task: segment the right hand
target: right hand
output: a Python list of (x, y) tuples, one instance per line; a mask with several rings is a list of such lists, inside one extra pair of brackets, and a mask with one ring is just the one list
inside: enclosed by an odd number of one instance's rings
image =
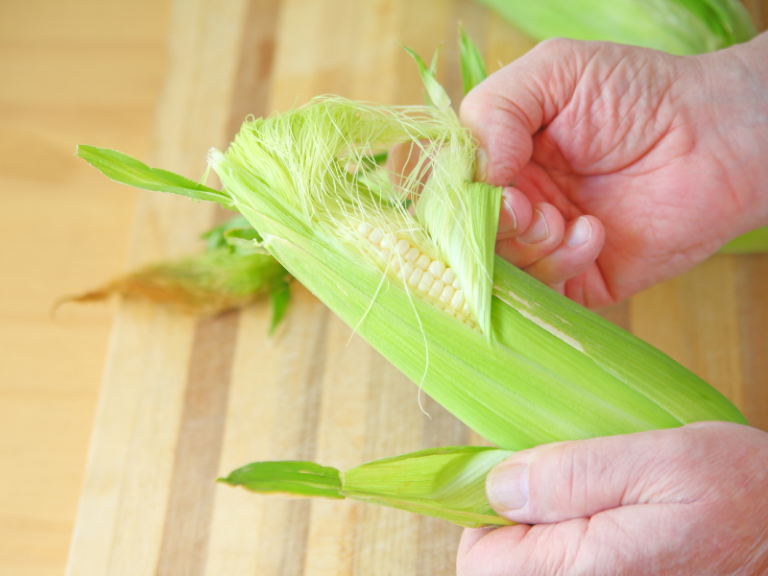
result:
[(457, 571), (460, 576), (540, 576), (554, 574), (605, 576), (622, 575), (768, 575), (768, 433), (745, 426), (723, 422), (699, 422), (679, 428), (545, 445), (518, 452), (494, 468), (486, 479), (486, 491), (490, 503), (500, 515), (519, 525), (465, 531), (458, 553)]
[(749, 43), (713, 54), (682, 58), (646, 49), (601, 42), (549, 40), (479, 84), (462, 102), (461, 118), (481, 144), (477, 178), (505, 189), (496, 253), (588, 308), (600, 308), (622, 300), (650, 286), (681, 273), (708, 257), (733, 237), (768, 222), (768, 33)]

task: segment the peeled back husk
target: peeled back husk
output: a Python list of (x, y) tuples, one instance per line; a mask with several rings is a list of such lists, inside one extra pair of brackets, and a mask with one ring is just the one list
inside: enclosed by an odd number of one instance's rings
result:
[(512, 523), (497, 515), (488, 503), (485, 494), (485, 478), (490, 470), (513, 453), (495, 448), (465, 446), (430, 449), (368, 463), (343, 472), (310, 462), (258, 462), (243, 467), (218, 481), (234, 486), (240, 486), (254, 492), (295, 497), (321, 497), (333, 499), (346, 498), (400, 509), (446, 520), (462, 526), (474, 528), (491, 525), (507, 525)]

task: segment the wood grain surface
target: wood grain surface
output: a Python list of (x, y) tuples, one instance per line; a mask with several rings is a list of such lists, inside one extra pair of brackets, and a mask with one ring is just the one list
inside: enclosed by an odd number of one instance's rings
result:
[[(127, 78), (115, 78), (109, 90), (93, 95), (50, 80), (0, 87), (3, 125), (20, 138), (4, 140), (0, 164), (3, 245), (35, 229), (32, 257), (48, 258), (56, 278), (48, 280), (44, 269), (3, 284), (0, 341), (6, 352), (0, 370), (0, 430), (27, 434), (21, 441), (2, 440), (0, 494), (0, 574), (61, 574), (61, 542), (66, 538), (80, 478), (72, 463), (78, 464), (94, 401), (86, 381), (96, 378), (109, 314), (103, 307), (65, 317), (72, 342), (44, 338), (47, 304), (60, 295), (94, 284), (126, 267), (199, 250), (198, 233), (226, 216), (223, 210), (165, 195), (136, 193), (104, 181), (84, 168), (65, 184), (92, 202), (90, 219), (70, 211), (49, 192), (57, 181), (41, 164), (71, 171), (58, 152), (75, 144), (64, 136), (120, 149), (197, 179), (203, 172), (209, 147), (225, 148), (247, 114), (265, 115), (328, 93), (388, 104), (421, 103), (421, 87), (413, 65), (400, 47), (401, 42), (426, 56), (443, 43), (439, 76), (456, 104), (461, 99), (455, 24), (460, 19), (480, 45), (492, 71), (524, 53), (534, 43), (469, 0), (174, 0), (168, 15), (161, 3), (77, 2), (75, 18), (43, 0), (0, 8), (2, 69), (26, 81), (31, 62), (57, 69), (55, 52), (65, 45), (76, 55), (69, 67), (104, 76), (124, 60)], [(67, 575), (305, 575), (452, 574), (459, 529), (447, 523), (353, 502), (285, 500), (261, 497), (213, 483), (214, 478), (255, 459), (310, 459), (344, 469), (369, 460), (427, 447), (483, 442), (428, 398), (423, 398), (430, 420), (419, 411), (416, 388), (304, 289), (296, 285), (286, 323), (268, 339), (269, 311), (266, 304), (200, 321), (157, 306), (121, 301), (115, 315), (67, 569)], [(688, 273), (603, 313), (674, 357), (729, 396), (757, 428), (768, 429), (768, 256), (716, 256)], [(50, 487), (51, 457), (61, 447), (73, 453), (66, 476)], [(48, 155), (45, 163), (28, 161), (15, 144), (28, 141)], [(768, 26), (768, 0), (746, 1), (756, 21)], [(38, 456), (23, 468), (24, 482), (14, 481), (13, 467), (31, 448)], [(109, 211), (99, 208), (98, 194), (121, 198)], [(66, 268), (67, 251), (85, 251), (89, 256)], [(48, 21), (37, 33), (8, 23)], [(19, 265), (2, 250), (2, 274)], [(129, 238), (127, 263), (112, 256)], [(73, 131), (66, 120), (85, 124), (86, 130)], [(28, 58), (24, 65), (10, 64), (20, 52)], [(35, 357), (47, 354), (51, 361), (34, 363)], [(149, 108), (160, 90), (154, 116)]]
[(50, 309), (57, 298), (99, 284), (124, 271), (137, 193), (129, 188), (106, 181), (73, 155), (78, 142), (109, 145), (144, 158), (149, 153), (156, 104), (166, 69), (166, 43), (169, 2), (158, 0), (9, 0), (0, 2), (0, 576), (50, 576), (63, 574), (71, 538), (112, 318), (111, 306), (62, 307), (53, 320)]

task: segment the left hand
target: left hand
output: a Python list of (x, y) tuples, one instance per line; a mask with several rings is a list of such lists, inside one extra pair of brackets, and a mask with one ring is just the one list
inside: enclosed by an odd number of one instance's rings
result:
[(679, 575), (728, 574), (751, 575), (768, 574), (768, 433), (744, 426), (719, 422), (689, 424), (681, 428), (546, 445), (517, 453), (491, 471), (485, 484), (489, 501), (499, 515), (521, 524), (493, 529), (466, 530), (460, 545), (457, 564), (459, 576), (567, 575)]

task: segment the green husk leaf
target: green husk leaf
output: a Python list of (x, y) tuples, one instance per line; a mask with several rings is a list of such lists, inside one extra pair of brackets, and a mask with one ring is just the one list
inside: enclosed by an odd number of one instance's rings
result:
[(229, 209), (233, 208), (231, 200), (226, 192), (218, 191), (171, 172), (156, 168), (151, 168), (145, 164), (125, 154), (112, 150), (85, 145), (78, 145), (76, 154), (109, 178), (114, 181), (141, 189), (179, 194), (197, 200), (203, 201), (216, 202)]
[(302, 462), (283, 461), (281, 462), (262, 462), (250, 464), (234, 471), (225, 478), (219, 478), (218, 482), (236, 486), (241, 486), (249, 490), (257, 492), (279, 494), (296, 497), (320, 497), (343, 500), (344, 496), (340, 493), (341, 487), (341, 481), (339, 471), (334, 468), (321, 466), (311, 462)]
[(439, 110), (447, 110), (450, 106), (451, 101), (444, 89), (437, 81), (435, 77), (437, 58), (439, 51), (439, 47), (434, 56), (431, 67), (427, 68), (422, 59), (411, 49), (407, 47), (403, 47), (408, 54), (415, 60), (419, 69), (420, 76), (426, 90), (428, 105), (433, 106)]
[(756, 229), (736, 238), (728, 243), (720, 249), (720, 253), (727, 254), (755, 254), (768, 252), (768, 226), (764, 226)]
[(464, 175), (467, 181), (471, 178), (472, 165), (456, 146), (448, 145), (440, 151), (434, 165), (433, 173), (427, 183), (416, 206), (416, 215), (441, 249), (440, 253), (452, 266), (462, 279), (466, 299), (482, 331), (490, 338), (491, 332), (491, 288), (494, 264), (494, 253), (487, 247), (494, 246), (501, 200), (501, 189), (480, 183), (469, 183), (456, 187), (445, 179), (457, 173)]
[(535, 39), (540, 40), (556, 37), (562, 37), (580, 40), (602, 40), (647, 47), (679, 55), (699, 54), (716, 50), (748, 40), (756, 35), (756, 31), (744, 6), (737, 0), (613, 0), (609, 2), (590, 0), (542, 0), (535, 2), (527, 0), (478, 0)]
[(466, 96), (474, 87), (480, 83), (487, 77), (487, 73), (484, 60), (479, 49), (466, 33), (462, 24), (460, 30), (459, 49), (460, 47), (460, 63), (463, 91)]
[(228, 247), (231, 245), (227, 242), (225, 235), (228, 231), (238, 229), (244, 229), (248, 228), (253, 229), (247, 219), (241, 215), (237, 215), (223, 223), (203, 233), (201, 237), (206, 243), (206, 248), (210, 250)]
[(262, 246), (263, 240), (258, 232), (252, 227), (246, 228), (231, 228), (224, 232), (223, 237), (224, 241), (237, 253), (241, 255), (260, 254), (268, 254), (268, 251)]
[(282, 320), (286, 312), (291, 298), (289, 282), (283, 280), (275, 283), (272, 287), (270, 295), (270, 299), (272, 308), (272, 317), (270, 327), (269, 334), (272, 335)]
[(304, 462), (254, 463), (237, 470), (221, 481), (260, 493), (282, 493), (294, 496), (319, 496), (329, 498), (348, 498), (404, 510), (446, 520), (465, 527), (478, 527), (492, 525), (507, 525), (512, 523), (494, 513), (485, 496), (485, 478), (492, 468), (513, 453), (493, 448), (464, 446), (431, 449), (371, 462), (351, 469), (340, 475), (338, 470)]

